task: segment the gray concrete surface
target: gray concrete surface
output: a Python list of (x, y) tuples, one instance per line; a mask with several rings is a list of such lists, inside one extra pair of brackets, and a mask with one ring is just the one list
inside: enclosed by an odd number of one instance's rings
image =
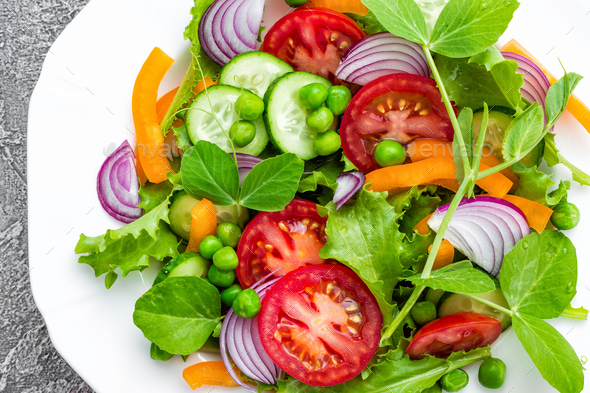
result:
[(51, 45), (65, 27), (89, 0), (0, 0), (0, 393), (52, 393), (79, 392), (88, 393), (92, 391), (77, 374), (72, 371), (51, 344), (43, 319), (37, 310), (31, 293), (28, 271), (27, 228), (27, 170), (26, 166), (27, 114), (30, 97), (39, 76), (43, 60)]

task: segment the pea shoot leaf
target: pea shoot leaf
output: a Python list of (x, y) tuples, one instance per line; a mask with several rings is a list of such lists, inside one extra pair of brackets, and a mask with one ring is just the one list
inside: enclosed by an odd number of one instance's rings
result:
[(555, 141), (555, 134), (548, 133), (545, 137), (545, 147), (543, 157), (549, 166), (554, 166), (558, 164), (562, 164), (566, 166), (572, 173), (573, 180), (577, 182), (582, 185), (590, 186), (590, 176), (578, 168), (570, 162), (562, 155), (560, 153)]
[(407, 39), (420, 44), (426, 44), (429, 40), (429, 35), (425, 20), (421, 10), (414, 0), (398, 0), (394, 1), (384, 0), (363, 0), (362, 2), (373, 12), (379, 21), (387, 30), (393, 34)]
[[(466, 149), (467, 160), (470, 162), (473, 152), (473, 113), (472, 108), (466, 107), (461, 110), (457, 120), (459, 124), (460, 130), (459, 130), (463, 138), (464, 145)], [(465, 177), (465, 166), (463, 162), (463, 153), (459, 145), (458, 139), (454, 137), (453, 144), (453, 159), (455, 166), (455, 172), (457, 181), (461, 183)]]
[(214, 205), (226, 206), (232, 205), (237, 203), (239, 194), (239, 174), (235, 163), (229, 154), (225, 153), (221, 148), (214, 144), (206, 141), (199, 141), (195, 146), (188, 149), (185, 153), (182, 160), (181, 169), (182, 183), (187, 193), (196, 198), (205, 198), (211, 201)]
[(404, 279), (410, 281), (415, 285), (421, 285), (436, 289), (441, 289), (448, 292), (461, 293), (485, 293), (495, 290), (495, 283), (487, 274), (480, 270), (472, 267), (471, 262), (467, 261), (453, 263), (443, 268), (432, 271), (429, 278), (422, 278), (419, 274)]
[(575, 73), (571, 72), (566, 74), (550, 87), (545, 102), (545, 107), (548, 123), (551, 127), (558, 120), (565, 110), (570, 97), (576, 87), (583, 77)]
[(577, 393), (582, 391), (584, 386), (584, 377), (582, 365), (576, 353), (569, 343), (558, 331), (545, 321), (525, 313), (515, 313), (512, 319), (514, 331), (541, 374), (552, 386), (562, 393)]
[(136, 301), (133, 319), (136, 326), (141, 329), (146, 338), (157, 345), (161, 350), (173, 354), (188, 355), (198, 350), (206, 341), (221, 318), (221, 303), (219, 291), (211, 284), (203, 279), (193, 276), (184, 276), (180, 277), (171, 277), (154, 286)]
[(248, 174), (244, 180), (242, 187), (240, 198), (240, 204), (245, 207), (256, 210), (265, 211), (276, 211), (283, 210), (286, 205), (292, 200), (297, 190), (299, 181), (303, 172), (304, 164), (296, 155), (289, 153), (267, 159), (257, 164)]
[(542, 109), (538, 103), (534, 103), (513, 121), (510, 124), (505, 133), (502, 152), (505, 160), (508, 161), (513, 159), (520, 160), (536, 145), (544, 130), (544, 117)]
[(545, 319), (558, 317), (570, 303), (576, 294), (577, 274), (577, 260), (575, 247), (571, 241), (561, 232), (553, 230), (545, 230), (542, 234), (532, 233), (521, 240), (505, 257), (499, 275), (499, 279), (502, 290), (512, 311)]
[(519, 4), (517, 0), (450, 0), (440, 13), (430, 37), (429, 46), (432, 51), (450, 57), (456, 58), (473, 56), (483, 51), (488, 47), (494, 44), (506, 29), (513, 16), (514, 11), (518, 8)]

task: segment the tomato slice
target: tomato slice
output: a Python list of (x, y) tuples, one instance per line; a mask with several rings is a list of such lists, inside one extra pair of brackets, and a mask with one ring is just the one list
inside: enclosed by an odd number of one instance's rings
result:
[(346, 155), (357, 168), (366, 173), (379, 168), (374, 158), (374, 152), (377, 144), (384, 139), (392, 139), (404, 145), (419, 137), (425, 137), (449, 141), (453, 140), (454, 133), (453, 128), (435, 81), (429, 78), (417, 75), (399, 73), (380, 77), (364, 86), (353, 98), (343, 117), (340, 129), (343, 150)]
[(259, 319), (259, 333), (263, 346), (270, 357), (280, 368), (304, 383), (315, 386), (330, 386), (350, 380), (360, 373), (367, 364), (379, 346), (382, 317), (377, 301), (366, 285), (352, 270), (340, 265), (328, 265), (324, 264), (299, 269), (286, 275), (273, 286), (264, 299)]
[(468, 351), (477, 348), (486, 346), (494, 342), (499, 336), (502, 330), (502, 323), (496, 319), (480, 314), (467, 312), (448, 315), (431, 322), (422, 327), (414, 337), (406, 351), (409, 356), (413, 359), (421, 359), (426, 355), (431, 355), (440, 358), (447, 358), (452, 352), (461, 351)]
[(321, 218), (318, 213), (316, 204), (302, 199), (294, 199), (280, 212), (261, 212), (247, 225), (243, 233), (237, 250), (239, 265), (236, 271), (238, 279), (244, 288), (249, 287), (262, 278), (272, 272), (278, 277), (303, 266), (326, 263), (326, 261), (319, 257), (319, 252), (327, 240), (325, 229), (327, 217)]
[(274, 24), (266, 34), (261, 50), (273, 55), (288, 63), (297, 71), (307, 71), (326, 78), (332, 82), (336, 79), (334, 75), (342, 57), (354, 43), (366, 35), (352, 19), (343, 14), (329, 9), (304, 7), (289, 13)]

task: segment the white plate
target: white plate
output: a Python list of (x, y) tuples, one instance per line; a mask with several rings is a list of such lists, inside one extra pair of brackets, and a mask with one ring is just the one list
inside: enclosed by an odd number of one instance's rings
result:
[[(142, 277), (136, 272), (118, 281), (108, 292), (104, 287), (104, 277), (94, 278), (90, 266), (77, 263), (73, 250), (81, 232), (94, 236), (121, 225), (102, 210), (96, 195), (96, 174), (105, 157), (124, 140), (135, 141), (131, 112), (131, 93), (137, 72), (154, 46), (158, 46), (177, 60), (160, 86), (161, 95), (179, 84), (189, 61), (188, 45), (181, 36), (189, 18), (190, 0), (92, 0), (63, 32), (50, 50), (30, 103), (28, 137), (29, 229), (30, 274), (34, 297), (45, 320), (55, 347), (71, 366), (99, 393), (136, 392), (151, 393), (192, 391), (182, 378), (182, 369), (203, 359), (199, 354), (191, 355), (186, 365), (177, 357), (168, 362), (157, 362), (149, 359), (149, 343), (132, 322), (134, 303), (149, 287), (157, 271), (157, 267), (146, 270)], [(557, 75), (561, 75), (558, 57), (568, 69), (590, 77), (590, 61), (587, 40), (590, 35), (590, 6), (582, 0), (571, 1), (565, 6), (554, 1), (524, 0), (501, 44), (514, 36)], [(504, 360), (508, 367), (507, 381), (499, 392), (550, 392), (554, 391), (542, 378), (511, 330), (494, 345), (494, 354)], [(578, 247), (579, 270), (578, 293), (573, 305), (590, 307), (588, 232), (590, 228), (590, 188), (583, 189), (575, 183), (569, 199), (578, 205), (583, 216), (582, 223), (567, 234)], [(590, 172), (590, 136), (567, 112), (557, 126), (557, 143), (565, 156), (586, 171)], [(573, 345), (579, 355), (589, 355), (588, 322), (560, 319), (551, 322)], [(266, 21), (270, 22), (286, 10), (283, 0), (268, 0)], [(590, 104), (590, 81), (584, 79), (575, 93)], [(471, 382), (465, 392), (484, 392), (476, 381), (477, 367), (471, 366)], [(565, 169), (557, 168), (556, 178), (572, 178)], [(214, 359), (213, 355), (203, 354), (204, 359)], [(237, 390), (216, 388), (216, 392)]]

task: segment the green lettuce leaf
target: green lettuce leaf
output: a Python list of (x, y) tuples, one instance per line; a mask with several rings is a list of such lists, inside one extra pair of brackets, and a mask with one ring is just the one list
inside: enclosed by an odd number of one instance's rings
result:
[(376, 193), (369, 191), (361, 190), (358, 198), (354, 204), (342, 206), (338, 211), (333, 203), (328, 204), (325, 209), (320, 209), (321, 213), (329, 212), (326, 230), (329, 239), (320, 252), (321, 257), (327, 259), (334, 258), (350, 268), (361, 277), (375, 296), (382, 310), (385, 326), (391, 322), (394, 308), (392, 301), (393, 289), (399, 280), (402, 270), (402, 266), (399, 260), (401, 255), (406, 251), (403, 242), (405, 235), (398, 231), (397, 216), (393, 208), (387, 202), (385, 193)]
[(189, 148), (193, 146), (192, 141), (191, 141), (185, 124), (184, 123), (178, 127), (172, 127), (173, 132), (177, 139), (176, 143), (177, 143), (178, 147), (184, 151), (182, 152), (186, 152)]
[(362, 15), (351, 13), (344, 13), (349, 17), (355, 21), (359, 26), (368, 35), (377, 33), (387, 31), (387, 30), (379, 21), (376, 16), (370, 9), (366, 15)]
[(580, 393), (584, 387), (584, 377), (582, 364), (576, 353), (567, 340), (551, 325), (539, 318), (522, 313), (515, 313), (512, 319), (514, 331), (541, 374), (552, 386), (562, 393)]
[(173, 354), (188, 355), (198, 350), (206, 342), (221, 318), (221, 301), (219, 292), (214, 286), (203, 279), (193, 276), (184, 276), (180, 277), (171, 277), (154, 286), (136, 301), (133, 317), (134, 324), (141, 330), (146, 338), (155, 344), (162, 350)]
[(428, 185), (423, 187), (419, 187), (415, 186), (406, 192), (400, 193), (392, 196), (387, 199), (388, 203), (393, 207), (395, 212), (399, 215), (399, 230), (407, 234), (414, 234), (414, 228), (421, 220), (434, 211), (441, 202), (441, 199), (437, 192), (438, 187), (434, 185)]
[(139, 192), (141, 200), (140, 204), (137, 206), (143, 208), (146, 213), (152, 210), (158, 206), (165, 201), (172, 191), (174, 187), (169, 181), (165, 181), (157, 184), (148, 183), (144, 186), (140, 186)]
[(382, 361), (372, 366), (369, 371), (369, 376), (365, 379), (360, 376), (341, 384), (327, 387), (318, 387), (307, 385), (291, 377), (284, 380), (277, 380), (278, 389), (277, 393), (357, 393), (361, 392), (382, 393), (419, 393), (435, 384), (444, 374), (477, 361), (491, 357), (489, 346), (466, 352), (456, 352), (450, 355), (448, 359), (441, 359), (429, 356), (419, 360), (412, 360), (400, 350), (391, 351), (384, 357)]
[(590, 186), (590, 176), (578, 168), (563, 157), (560, 153), (555, 142), (555, 134), (549, 133), (545, 136), (545, 148), (543, 157), (547, 163), (550, 167), (554, 166), (558, 164), (562, 164), (566, 166), (572, 172), (573, 180), (577, 182), (582, 185)]
[(149, 259), (153, 257), (161, 261), (167, 257), (174, 257), (178, 255), (178, 241), (176, 235), (170, 231), (168, 215), (171, 193), (161, 204), (135, 221), (117, 230), (109, 230), (103, 235), (91, 237), (81, 234), (75, 249), (76, 254), (88, 254), (79, 258), (79, 263), (84, 263), (89, 265), (94, 269), (96, 277), (106, 273), (105, 286), (109, 289), (117, 278), (116, 268), (121, 268), (123, 278), (130, 272), (137, 270), (141, 271), (150, 266)]
[(520, 163), (517, 163), (511, 167), (513, 171), (520, 179), (519, 186), (515, 192), (515, 195), (537, 202), (549, 207), (553, 207), (561, 202), (567, 202), (567, 193), (571, 186), (569, 181), (561, 181), (556, 189), (550, 191), (556, 183), (552, 180), (550, 175), (538, 170), (536, 166), (529, 168)]
[(524, 313), (543, 319), (556, 318), (566, 309), (576, 294), (577, 276), (577, 259), (575, 246), (562, 232), (551, 230), (545, 230), (542, 234), (532, 233), (521, 240), (505, 257), (499, 275), (500, 285), (512, 312)]
[(484, 100), (489, 107), (502, 106), (512, 108), (516, 108), (520, 103), (521, 96), (520, 89), (524, 82), (522, 74), (517, 73), (518, 66), (515, 61), (500, 59), (493, 55), (492, 49), (487, 57), (483, 55), (478, 55), (471, 58), (461, 58), (457, 59), (439, 55), (435, 56), (435, 62), (450, 99), (457, 105), (461, 107), (469, 107), (475, 110), (483, 107)]
[(210, 59), (203, 50), (200, 43), (198, 35), (198, 27), (201, 19), (208, 8), (212, 4), (214, 0), (195, 0), (194, 7), (191, 8), (192, 19), (184, 31), (184, 38), (192, 43), (190, 50), (192, 57), (188, 70), (172, 102), (161, 123), (161, 130), (165, 135), (172, 125), (176, 116), (176, 112), (187, 105), (194, 94), (193, 90), (201, 80), (207, 76), (213, 79), (219, 72), (221, 67)]

